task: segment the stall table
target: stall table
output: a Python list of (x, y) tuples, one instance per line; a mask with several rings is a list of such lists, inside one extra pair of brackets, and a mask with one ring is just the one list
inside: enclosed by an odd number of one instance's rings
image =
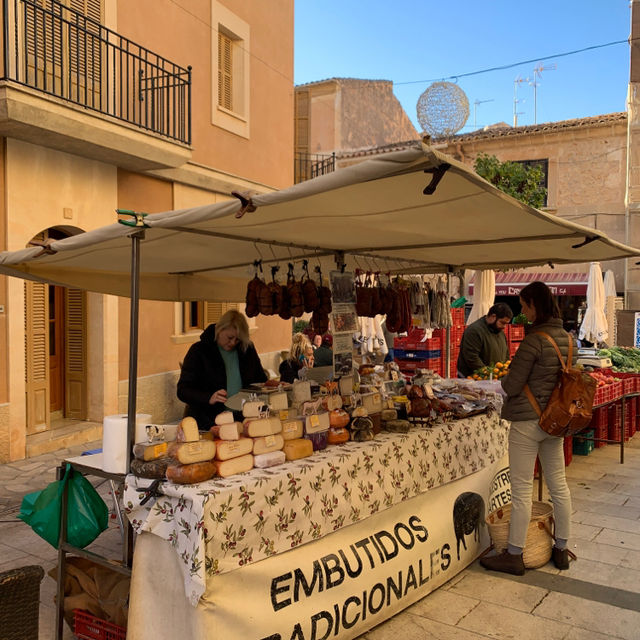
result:
[[(161, 494), (141, 507), (149, 481), (127, 476), (124, 504), (138, 538), (134, 558), (128, 636), (132, 640), (157, 637), (162, 630), (183, 628), (188, 637), (214, 638), (285, 637), (301, 615), (309, 623), (318, 607), (323, 611), (325, 593), (332, 586), (331, 598), (347, 609), (355, 592), (380, 590), (377, 572), (400, 562), (410, 563), (394, 575), (393, 593), (405, 593), (401, 599), (384, 598), (384, 606), (376, 599), (368, 614), (348, 628), (333, 626), (334, 637), (353, 638), (421, 597), (468, 565), (488, 543), (484, 522), (485, 513), (510, 500), (506, 452), (509, 425), (492, 412), (431, 427), (415, 427), (407, 434), (380, 433), (373, 441), (332, 446), (308, 458), (224, 479), (216, 479), (194, 485), (160, 484)], [(429, 579), (427, 564), (446, 564), (446, 569)], [(438, 561), (432, 548), (424, 559), (418, 547), (428, 542), (437, 546)], [(156, 589), (159, 580), (172, 583), (170, 589)], [(169, 620), (161, 614), (165, 606), (173, 610)], [(309, 574), (300, 567), (310, 562)], [(270, 636), (274, 627), (283, 631)]]

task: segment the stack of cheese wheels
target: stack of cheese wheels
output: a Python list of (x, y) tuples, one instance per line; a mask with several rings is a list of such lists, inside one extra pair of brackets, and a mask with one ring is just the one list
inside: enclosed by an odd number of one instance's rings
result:
[(245, 436), (251, 438), (253, 442), (254, 467), (265, 468), (281, 464), (285, 461), (285, 456), (282, 450), (284, 445), (284, 437), (282, 433), (282, 423), (278, 417), (261, 414), (255, 415), (248, 403), (242, 408), (245, 419), (243, 423), (243, 432)]
[(130, 468), (131, 472), (138, 477), (153, 479), (160, 479), (166, 477), (166, 470), (170, 460), (167, 456), (168, 446), (168, 442), (160, 442), (147, 443), (143, 442), (134, 444), (133, 451), (134, 457), (131, 461)]
[(187, 417), (182, 419), (176, 431), (176, 441), (168, 445), (167, 454), (172, 460), (166, 470), (166, 479), (179, 484), (190, 484), (204, 481), (209, 479), (215, 475), (216, 468), (213, 459), (216, 453), (216, 445), (212, 440), (200, 439), (197, 422), (193, 417)]
[(253, 469), (253, 439), (245, 437), (243, 424), (235, 421), (233, 413), (228, 410), (217, 415), (215, 420), (216, 424), (211, 429), (216, 447), (215, 459), (216, 475), (226, 477)]

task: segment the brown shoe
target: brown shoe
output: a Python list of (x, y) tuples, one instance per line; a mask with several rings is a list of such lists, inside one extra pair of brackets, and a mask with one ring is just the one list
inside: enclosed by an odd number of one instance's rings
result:
[(554, 546), (552, 549), (552, 559), (555, 567), (561, 570), (567, 570), (569, 567), (569, 551), (567, 548), (563, 549), (559, 549)]
[(525, 568), (522, 554), (510, 554), (506, 549), (501, 553), (494, 556), (480, 558), (480, 564), (487, 569), (507, 573), (514, 575), (524, 575), (525, 571)]

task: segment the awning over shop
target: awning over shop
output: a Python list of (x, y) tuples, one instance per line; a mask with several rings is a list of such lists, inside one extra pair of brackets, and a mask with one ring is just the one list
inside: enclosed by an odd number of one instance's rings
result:
[[(521, 272), (514, 271), (510, 272), (497, 272), (495, 278), (495, 296), (517, 296), (524, 287), (533, 281), (541, 281), (546, 283), (555, 295), (560, 296), (572, 295), (581, 296), (587, 295), (588, 273), (538, 272), (533, 271)], [(469, 294), (473, 294), (475, 274), (469, 286)]]
[(135, 228), (118, 223), (59, 240), (21, 250), (0, 252), (0, 273), (99, 292), (127, 296), (131, 293), (132, 232), (143, 231), (139, 254), (139, 297), (147, 299), (229, 301), (243, 301), (253, 262), (261, 259), (265, 277), (270, 280), (272, 266), (280, 267), (280, 282), (290, 262), (300, 267), (305, 259), (310, 269), (320, 266), (325, 276), (336, 267), (396, 273), (442, 273), (467, 270), (536, 268), (543, 273), (545, 265), (579, 264), (640, 256), (640, 250), (617, 242), (598, 230), (584, 227), (516, 201), (481, 178), (467, 166), (418, 142), (414, 147), (342, 169), (277, 192), (251, 196), (236, 194), (237, 198), (192, 208), (124, 219)]

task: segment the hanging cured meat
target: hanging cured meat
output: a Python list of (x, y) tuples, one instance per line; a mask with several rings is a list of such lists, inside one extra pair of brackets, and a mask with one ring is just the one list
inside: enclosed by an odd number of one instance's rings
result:
[(309, 274), (308, 267), (308, 260), (303, 260), (303, 274), (301, 287), (302, 288), (304, 308), (304, 312), (311, 313), (319, 306), (320, 300), (318, 294), (318, 289), (316, 284)]
[(286, 285), (289, 304), (289, 308), (290, 314), (294, 317), (300, 317), (304, 311), (304, 301), (302, 283), (295, 280), (293, 271), (294, 267), (293, 263), (289, 263), (288, 266), (287, 285)]

